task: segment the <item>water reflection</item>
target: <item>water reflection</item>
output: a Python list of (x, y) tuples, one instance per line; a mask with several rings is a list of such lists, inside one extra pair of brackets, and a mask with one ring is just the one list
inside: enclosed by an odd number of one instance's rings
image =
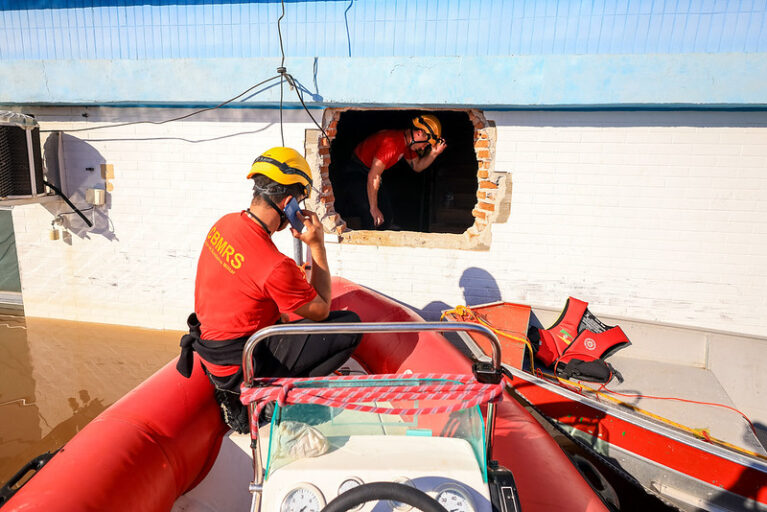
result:
[(181, 333), (176, 331), (163, 331), (108, 325), (4, 315), (0, 315), (0, 483), (5, 483), (25, 462), (42, 453), (58, 449), (101, 412), (164, 365), (178, 353), (178, 343)]

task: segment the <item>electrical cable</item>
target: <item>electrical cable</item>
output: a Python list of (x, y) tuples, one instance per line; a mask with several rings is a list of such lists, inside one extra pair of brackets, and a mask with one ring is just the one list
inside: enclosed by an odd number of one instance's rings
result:
[(279, 67), (284, 68), (285, 57), (282, 38), (281, 31), (280, 23), (283, 18), (285, 14), (285, 9), (284, 0), (281, 0), (281, 6), (282, 10), (281, 15), (278, 19), (277, 24), (281, 55), (281, 63)]
[(287, 81), (289, 86), (295, 90), (298, 98), (302, 106), (314, 123), (321, 131), (326, 140), (330, 140), (325, 131), (315, 119), (304, 102), (300, 89), (295, 79), (286, 69), (284, 65), (285, 57), (283, 42), (281, 31), (281, 21), (285, 15), (285, 9), (284, 0), (281, 0), (282, 12), (277, 21), (279, 43), (281, 54), (281, 62), (280, 66), (277, 70), (281, 77), (280, 84), (280, 129), (282, 141), (282, 145), (285, 146), (283, 127), (283, 83), (282, 76)]
[(286, 73), (286, 77), (289, 77), (289, 82), (294, 88), (301, 104), (306, 112), (315, 124), (321, 131), (326, 140), (330, 141), (330, 140), (324, 129), (321, 126), (315, 119), (311, 113), (306, 105), (300, 92), (299, 88), (296, 84), (294, 77), (291, 75)]
[(284, 65), (285, 57), (282, 37), (281, 32), (281, 26), (280, 24), (285, 14), (285, 9), (284, 0), (281, 0), (282, 11), (280, 16), (277, 21), (278, 35), (281, 54), (281, 63), (277, 71), (280, 77), (280, 102), (279, 106), (280, 124), (280, 130), (282, 146), (285, 146), (283, 123), (283, 84), (286, 72), (286, 69)]
[(46, 180), (43, 180), (43, 183), (54, 191), (58, 195), (63, 198), (66, 203), (70, 206), (75, 214), (76, 212), (89, 227), (93, 227), (93, 222), (86, 218), (82, 211), (77, 208), (70, 200), (67, 196), (63, 194), (61, 190)]
[[(280, 85), (280, 105), (279, 109), (280, 123), (280, 128), (281, 142), (283, 147), (285, 147), (284, 133), (283, 126), (283, 76), (285, 75), (281, 72)], [(285, 68), (280, 68), (283, 69)]]
[[(284, 45), (281, 30), (281, 22), (285, 15), (285, 9), (284, 0), (281, 0), (281, 14), (277, 21), (278, 34), (281, 57), (280, 66), (277, 70), (278, 74), (264, 80), (250, 87), (239, 94), (217, 105), (200, 109), (184, 115), (160, 121), (137, 121), (68, 130), (40, 130), (41, 133), (62, 132), (69, 133), (122, 127), (141, 124), (149, 124), (160, 125), (189, 118), (204, 112), (218, 109), (238, 99), (258, 87), (278, 78), (280, 79), (280, 132), (282, 145), (285, 146), (283, 113), (284, 107), (284, 82), (288, 83), (290, 87), (294, 88), (297, 96), (303, 108), (307, 114), (321, 131), (326, 140), (330, 140), (324, 130), (311, 113), (305, 103), (299, 87), (294, 77), (288, 73), (285, 67), (285, 58)], [(144, 140), (138, 139), (126, 138), (118, 140)], [(145, 140), (155, 140), (153, 137)]]
[(281, 78), (283, 75), (278, 74), (260, 82), (250, 87), (236, 96), (225, 101), (215, 106), (211, 107), (203, 108), (185, 115), (161, 121), (138, 121), (93, 127), (68, 130), (41, 130), (41, 133), (44, 133), (60, 131), (68, 133), (102, 129), (122, 127), (139, 124), (152, 124), (159, 125), (188, 118), (206, 111), (214, 110), (222, 107), (232, 102), (258, 87), (277, 78)]
[(271, 126), (271, 124), (266, 127), (257, 130), (238, 132), (234, 133), (210, 138), (193, 140), (180, 137), (165, 137), (119, 138), (101, 138), (103, 139), (86, 138), (80, 139), (84, 142), (106, 142), (129, 141), (148, 141), (171, 140), (195, 144), (220, 140), (243, 135), (251, 135), (262, 131)]

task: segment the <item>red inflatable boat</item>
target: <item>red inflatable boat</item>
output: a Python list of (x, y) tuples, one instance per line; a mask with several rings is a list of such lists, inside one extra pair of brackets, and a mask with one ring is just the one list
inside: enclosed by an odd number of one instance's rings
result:
[[(188, 381), (177, 373), (174, 360), (96, 418), (76, 435), (2, 507), (2, 511), (139, 511), (249, 510), (251, 505), (248, 484), (254, 479), (247, 455), (249, 440), (227, 434), (210, 386), (199, 364)], [(511, 498), (519, 511), (593, 511), (608, 510), (558, 445), (519, 403), (504, 392), (503, 399), (495, 404), (495, 425), (491, 427), (492, 461), (483, 459), (482, 450), (463, 449), (462, 439), (446, 439), (419, 424), (416, 429), (411, 416), (399, 420), (404, 435), (384, 439), (361, 430), (335, 444), (332, 435), (319, 426), (304, 428), (331, 442), (307, 458), (278, 463), (277, 432), (285, 432), (292, 422), (274, 420), (270, 426), (273, 439), (268, 449), (267, 478), (262, 490), (278, 488), (277, 479), (288, 479), (282, 485), (298, 485), (285, 496), (263, 501), (261, 510), (325, 510), (325, 503), (362, 482), (378, 484), (390, 461), (396, 468), (398, 486), (415, 487), (451, 510), (492, 511), (487, 492), (473, 490), (471, 467), (476, 467), (477, 487), (488, 486), (489, 468), (500, 466), (510, 469), (517, 492)], [(472, 364), (437, 331), (401, 333), (366, 333), (354, 357), (371, 374), (416, 374), (424, 372), (471, 376)], [(338, 277), (333, 282), (333, 308), (357, 311), (363, 322), (423, 322), (420, 317), (402, 305)], [(329, 466), (317, 480), (309, 480), (308, 466), (324, 462)], [(377, 504), (375, 509), (404, 510), (408, 507), (394, 500)], [(447, 476), (430, 477), (424, 473), (430, 460)], [(452, 443), (453, 449), (429, 452), (429, 447), (449, 446), (441, 443)], [(476, 408), (483, 437), (482, 417), (488, 407)], [(397, 449), (380, 449), (390, 440)], [(299, 414), (284, 408), (283, 417)], [(358, 457), (360, 466), (353, 470), (354, 457)], [(355, 510), (372, 510), (370, 503)], [(355, 475), (341, 478), (348, 471), (356, 471)], [(338, 475), (340, 485), (330, 480)], [(481, 445), (484, 437), (473, 439)]]

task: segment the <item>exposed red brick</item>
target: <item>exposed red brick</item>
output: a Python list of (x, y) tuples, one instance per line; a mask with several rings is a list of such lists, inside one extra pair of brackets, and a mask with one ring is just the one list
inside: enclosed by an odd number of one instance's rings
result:
[(486, 160), (480, 160), (478, 163), (479, 169), (485, 170), (489, 170), (490, 168), (490, 162)]
[(326, 135), (331, 138), (333, 138), (336, 136), (337, 132), (338, 131), (334, 128), (327, 128), (325, 131)]
[(487, 139), (480, 139), (474, 144), (475, 148), (489, 148), (489, 140)]
[(477, 194), (478, 199), (484, 199), (488, 196), (487, 195), (486, 191), (484, 191), (478, 190), (476, 196)]
[(488, 171), (484, 170), (480, 170), (477, 175), (479, 178), (483, 178), (484, 179), (488, 178)]
[(492, 189), (496, 189), (498, 188), (496, 184), (490, 181), (489, 181), (484, 180), (479, 182), (479, 188)]
[(490, 212), (494, 211), (494, 204), (486, 202), (479, 202), (477, 206), (479, 208), (483, 210), (490, 211)]
[[(324, 156), (325, 155), (329, 155), (329, 148), (325, 147), (321, 147), (319, 150), (319, 154)], [(326, 141), (323, 137), (322, 141)]]
[[(478, 158), (490, 158), (490, 155), (489, 150), (485, 149), (478, 149), (480, 150), (476, 150), (477, 159)], [(320, 151), (321, 155), (322, 153), (322, 148)]]
[(480, 219), (485, 219), (487, 214), (486, 213), (486, 212), (480, 210), (474, 209), (473, 211), (472, 209), (472, 214), (475, 218)]

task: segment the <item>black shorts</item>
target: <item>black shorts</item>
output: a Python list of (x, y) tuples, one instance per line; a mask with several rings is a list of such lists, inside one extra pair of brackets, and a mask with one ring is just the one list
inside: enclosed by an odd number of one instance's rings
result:
[[(339, 334), (288, 335), (272, 336), (261, 341), (256, 348), (254, 359), (254, 373), (256, 377), (312, 377), (329, 375), (345, 363), (361, 340), (361, 334)], [(235, 374), (225, 377), (217, 377), (205, 371), (216, 390), (216, 398), (221, 406), (224, 420), (231, 428), (241, 433), (246, 433), (248, 429), (246, 410), (239, 401), (240, 387), (243, 381), (243, 371), (241, 367)], [(349, 311), (332, 311), (324, 322), (343, 323), (356, 323), (361, 320), (356, 313)], [(305, 319), (290, 323), (316, 323)]]

